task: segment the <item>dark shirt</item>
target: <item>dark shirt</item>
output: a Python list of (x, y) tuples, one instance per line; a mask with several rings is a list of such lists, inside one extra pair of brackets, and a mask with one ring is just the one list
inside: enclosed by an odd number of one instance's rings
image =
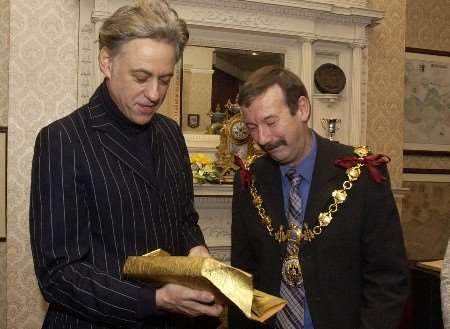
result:
[(158, 154), (157, 145), (154, 137), (150, 131), (153, 125), (153, 121), (152, 120), (146, 124), (140, 125), (129, 120), (121, 111), (112, 99), (108, 91), (106, 83), (104, 81), (101, 86), (101, 94), (108, 113), (112, 118), (118, 129), (126, 135), (130, 143), (128, 150), (140, 160), (148, 170), (151, 173), (153, 173), (154, 163), (154, 157)]

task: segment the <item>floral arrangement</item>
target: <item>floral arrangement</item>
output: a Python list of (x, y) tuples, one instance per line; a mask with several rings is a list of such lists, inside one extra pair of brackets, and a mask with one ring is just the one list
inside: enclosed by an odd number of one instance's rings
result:
[(193, 182), (197, 184), (212, 183), (219, 183), (221, 176), (219, 169), (215, 166), (213, 162), (207, 155), (203, 154), (192, 154), (190, 157), (191, 168), (193, 176)]

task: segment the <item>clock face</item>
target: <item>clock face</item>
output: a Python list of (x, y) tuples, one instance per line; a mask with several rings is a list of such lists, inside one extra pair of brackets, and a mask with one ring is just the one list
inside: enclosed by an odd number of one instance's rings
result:
[(230, 127), (230, 129), (231, 137), (238, 142), (245, 142), (249, 135), (248, 129), (247, 128), (244, 122), (240, 120), (233, 122)]

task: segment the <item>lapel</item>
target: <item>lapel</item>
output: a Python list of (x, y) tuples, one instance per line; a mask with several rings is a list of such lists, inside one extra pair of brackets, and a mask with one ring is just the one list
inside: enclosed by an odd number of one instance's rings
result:
[(102, 98), (99, 87), (90, 100), (88, 107), (90, 125), (97, 135), (99, 141), (102, 146), (125, 165), (139, 176), (152, 188), (156, 188), (155, 175), (148, 170), (139, 159), (129, 152), (130, 141), (128, 136), (121, 131), (116, 125), (111, 117), (108, 113)]
[(318, 223), (318, 217), (320, 212), (324, 211), (330, 202), (331, 198), (331, 193), (342, 184), (346, 176), (343, 169), (335, 166), (334, 163), (337, 157), (344, 155), (342, 154), (338, 154), (338, 149), (334, 143), (316, 134), (317, 142), (317, 157), (315, 163), (313, 175), (310, 189), (308, 202), (305, 214), (305, 223), (309, 224), (310, 229)]
[(263, 200), (263, 205), (269, 215), (272, 219), (272, 225), (276, 231), (280, 225), (287, 227), (287, 220), (284, 209), (281, 175), (279, 164), (266, 155), (255, 162), (255, 170), (256, 186)]
[(170, 137), (166, 135), (169, 133), (170, 128), (164, 125), (164, 121), (161, 115), (157, 113), (152, 117), (153, 123), (152, 128), (150, 132), (152, 143), (153, 141), (152, 149), (154, 153), (154, 163), (155, 169), (154, 173), (152, 177), (156, 180), (161, 191), (164, 189), (168, 182), (168, 178), (170, 174), (174, 175), (180, 168), (173, 167), (172, 170), (174, 172), (170, 172), (169, 162), (174, 163), (173, 158), (175, 155), (169, 152), (168, 146), (175, 137)]

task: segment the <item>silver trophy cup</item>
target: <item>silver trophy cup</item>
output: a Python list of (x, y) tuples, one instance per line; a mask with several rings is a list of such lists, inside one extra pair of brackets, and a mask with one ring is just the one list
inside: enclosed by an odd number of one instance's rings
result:
[(328, 138), (331, 141), (335, 141), (334, 136), (337, 130), (340, 128), (341, 124), (341, 119), (331, 118), (322, 118), (321, 121), (322, 126), (325, 131), (327, 132)]

